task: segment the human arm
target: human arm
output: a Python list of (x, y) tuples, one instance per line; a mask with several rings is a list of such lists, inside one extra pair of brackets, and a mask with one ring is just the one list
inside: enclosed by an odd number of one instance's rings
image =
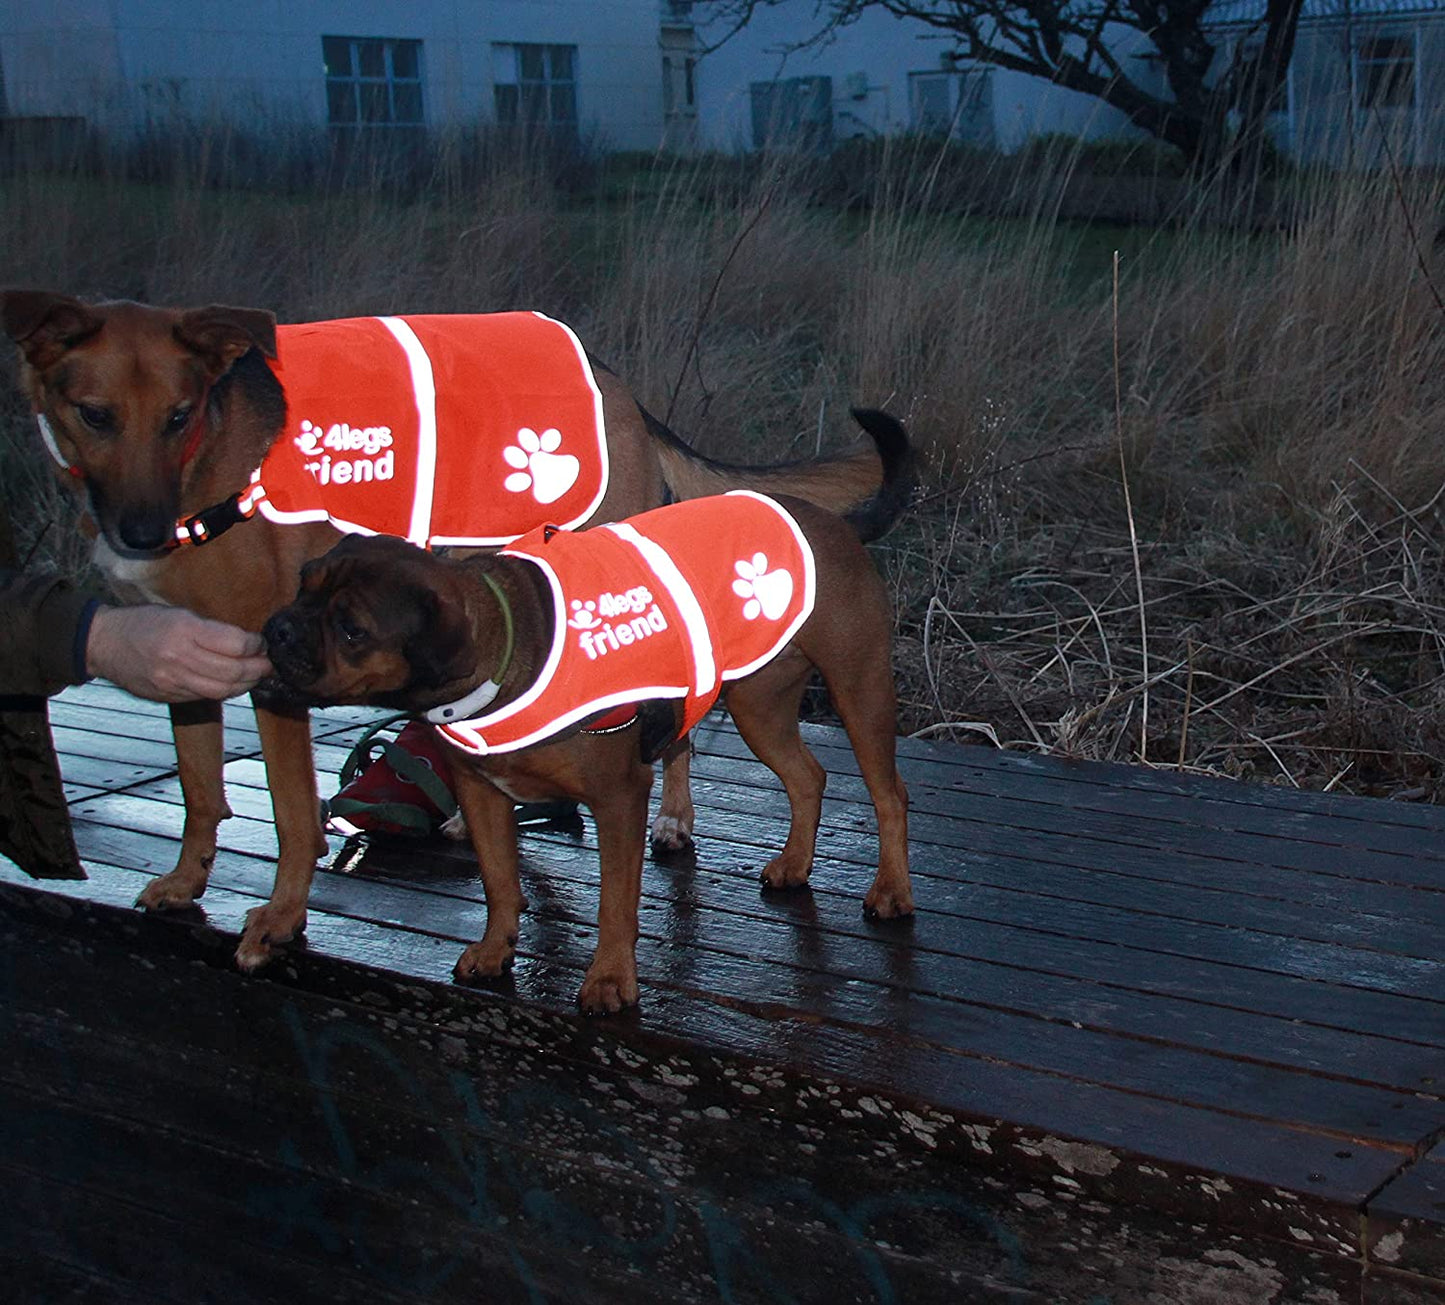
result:
[(272, 669), (259, 635), (201, 617), (181, 608), (153, 605), (125, 607), (100, 606), (92, 614), (86, 650), (86, 667), (90, 673), (110, 679), (140, 697), (170, 702), (198, 699), (224, 699), (245, 692)]
[(247, 690), (271, 669), (258, 635), (200, 617), (184, 609), (155, 605), (111, 607), (80, 591), (59, 576), (0, 568), (0, 696), (46, 696), (100, 674), (139, 696), (166, 701), (228, 697)]

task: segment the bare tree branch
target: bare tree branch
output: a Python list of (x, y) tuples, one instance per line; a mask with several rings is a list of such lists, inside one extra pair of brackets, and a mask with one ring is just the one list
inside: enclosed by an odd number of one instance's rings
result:
[[(1293, 54), (1301, 0), (1257, 0), (1260, 12), (1252, 24), (1234, 29), (1235, 47), (1224, 61), (1219, 58), (1222, 36), (1207, 24), (1213, 0), (814, 0), (812, 29), (792, 48), (805, 48), (826, 40), (873, 8), (948, 35), (956, 43), (955, 58), (1033, 76), (1105, 102), (1143, 130), (1180, 150), (1191, 167), (1201, 171), (1227, 164), (1257, 167), (1270, 107), (1284, 83)], [(725, 35), (709, 44), (710, 49), (737, 34), (762, 8), (801, 0), (712, 0), (701, 8), (722, 25)], [(1119, 55), (1119, 37), (1131, 31), (1143, 35), (1161, 70), (1169, 94), (1161, 96), (1150, 89)]]

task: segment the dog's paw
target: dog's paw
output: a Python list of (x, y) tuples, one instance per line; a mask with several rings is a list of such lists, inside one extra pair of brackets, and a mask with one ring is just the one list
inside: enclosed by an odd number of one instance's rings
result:
[(448, 818), (440, 825), (440, 831), (445, 837), (454, 841), (465, 843), (469, 840), (469, 833), (463, 812), (459, 809)]
[(761, 873), (760, 882), (765, 889), (784, 890), (795, 890), (808, 886), (812, 863), (799, 863), (797, 860), (780, 856), (768, 864)]
[(635, 971), (619, 973), (610, 971), (600, 973), (595, 967), (588, 974), (578, 994), (578, 1007), (586, 1015), (615, 1014), (627, 1007), (638, 1005), (640, 997)]
[(281, 907), (271, 902), (248, 911), (242, 937), (236, 953), (237, 967), (247, 973), (253, 972), (271, 960), (280, 945), (292, 940), (306, 928), (307, 916), (305, 908)]
[(685, 822), (680, 818), (663, 814), (659, 814), (652, 824), (651, 833), (651, 846), (654, 853), (663, 854), (673, 854), (686, 852), (692, 849), (694, 844), (690, 822)]
[(911, 917), (915, 910), (910, 887), (906, 883), (899, 888), (875, 882), (863, 901), (863, 912), (869, 919), (894, 919)]
[(484, 939), (466, 948), (454, 966), (452, 975), (456, 981), (465, 983), (499, 977), (513, 966), (515, 958), (515, 940)]
[(178, 868), (150, 882), (137, 896), (135, 904), (138, 908), (151, 911), (176, 910), (190, 908), (204, 894), (207, 884), (207, 877), (183, 872)]

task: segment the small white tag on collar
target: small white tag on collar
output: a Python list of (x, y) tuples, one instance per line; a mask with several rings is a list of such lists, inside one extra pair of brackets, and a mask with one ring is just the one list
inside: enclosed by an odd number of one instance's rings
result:
[(457, 701), (430, 709), (425, 714), (425, 719), (434, 724), (446, 724), (461, 720), (470, 720), (481, 714), (495, 698), (500, 689), (500, 684), (488, 679), (467, 695)]

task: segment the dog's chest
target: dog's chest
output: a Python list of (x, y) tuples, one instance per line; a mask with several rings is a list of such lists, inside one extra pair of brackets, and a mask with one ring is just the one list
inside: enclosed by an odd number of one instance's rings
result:
[(128, 602), (169, 602), (162, 588), (166, 558), (150, 559), (134, 559), (122, 557), (112, 549), (103, 536), (97, 538), (92, 560), (106, 577), (117, 596)]

